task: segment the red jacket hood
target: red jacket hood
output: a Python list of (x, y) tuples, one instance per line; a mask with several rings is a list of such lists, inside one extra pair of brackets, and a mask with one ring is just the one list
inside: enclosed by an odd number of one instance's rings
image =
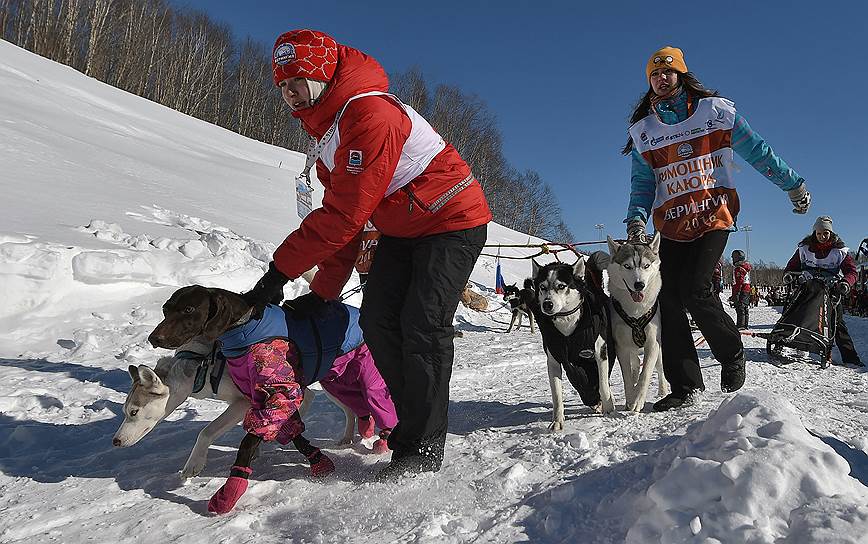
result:
[(334, 122), (335, 117), (350, 97), (363, 93), (373, 91), (388, 92), (388, 77), (381, 65), (373, 58), (353, 48), (338, 43), (338, 63), (334, 76), (317, 104), (310, 107), (291, 114), (301, 120), (306, 131), (317, 139), (321, 138)]

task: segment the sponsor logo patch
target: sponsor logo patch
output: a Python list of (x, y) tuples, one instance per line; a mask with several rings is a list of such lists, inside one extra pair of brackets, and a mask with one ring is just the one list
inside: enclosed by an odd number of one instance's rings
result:
[(681, 158), (685, 158), (690, 157), (693, 153), (693, 147), (688, 143), (683, 143), (677, 147), (677, 155)]
[(661, 136), (657, 138), (652, 138), (650, 141), (651, 146), (655, 146), (659, 143), (663, 141), (665, 138), (662, 136)]
[(284, 65), (296, 59), (296, 54), (294, 46), (290, 43), (283, 43), (274, 51), (274, 62), (278, 65)]
[(586, 349), (579, 352), (579, 357), (589, 359), (594, 357), (594, 353), (593, 350), (587, 349)]
[(362, 165), (363, 161), (363, 156), (362, 151), (358, 150), (349, 150), (347, 170), (349, 173), (358, 174), (363, 171)]

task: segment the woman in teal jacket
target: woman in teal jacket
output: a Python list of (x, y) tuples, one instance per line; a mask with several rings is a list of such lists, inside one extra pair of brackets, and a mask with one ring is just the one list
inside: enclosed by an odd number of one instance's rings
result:
[(726, 245), (729, 233), (733, 231), (740, 206), (733, 178), (733, 151), (788, 194), (796, 213), (806, 214), (811, 199), (804, 180), (779, 157), (736, 111), (733, 103), (704, 87), (687, 68), (681, 49), (666, 47), (652, 54), (646, 66), (649, 89), (637, 105), (631, 118), (630, 138), (622, 151), (632, 159), (631, 190), (626, 220), (628, 240), (646, 242), (646, 223), (651, 219), (663, 238), (660, 249), (663, 284), (660, 296), (664, 372), (673, 392), (653, 405), (655, 410), (662, 411), (678, 407), (691, 400), (694, 392), (705, 389), (685, 309), (689, 311), (721, 366), (721, 390), (736, 391), (745, 383), (744, 354), (740, 333), (712, 289), (712, 275)]

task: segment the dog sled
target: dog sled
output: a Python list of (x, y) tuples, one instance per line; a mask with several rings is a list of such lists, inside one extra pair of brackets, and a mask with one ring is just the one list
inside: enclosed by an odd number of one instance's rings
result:
[(837, 278), (815, 276), (808, 279), (803, 276), (798, 276), (793, 282), (795, 289), (783, 309), (781, 317), (769, 333), (759, 333), (755, 335), (767, 338), (767, 351), (772, 362), (776, 364), (787, 364), (797, 360), (785, 354), (784, 348), (809, 353), (807, 361), (816, 362), (809, 355), (818, 355), (820, 368), (825, 368), (830, 364), (835, 338), (838, 306), (841, 298), (833, 293), (832, 286)]

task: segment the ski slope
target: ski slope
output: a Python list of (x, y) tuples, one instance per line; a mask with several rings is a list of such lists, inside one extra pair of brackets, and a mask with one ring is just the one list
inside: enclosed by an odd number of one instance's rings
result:
[[(490, 300), (489, 313), (458, 309), (455, 369), (452, 380), (449, 433), (443, 470), (390, 485), (371, 479), (389, 458), (371, 454), (362, 443), (338, 449), (334, 444), (342, 429), (342, 414), (321, 395), (315, 400), (305, 433), (336, 461), (336, 474), (323, 482), (310, 480), (305, 460), (291, 448), (265, 444), (255, 465), (250, 488), (230, 515), (208, 515), (206, 501), (223, 484), (244, 431), (239, 427), (216, 442), (201, 476), (182, 483), (177, 476), (200, 429), (224, 409), (218, 400), (188, 401), (133, 448), (112, 448), (129, 382), (128, 365), (152, 364), (167, 351), (152, 349), (145, 339), (161, 317), (160, 306), (177, 287), (193, 283), (244, 291), (261, 275), (276, 244), (297, 225), (292, 180), (304, 163), (301, 155), (256, 142), (105, 85), (0, 40), (0, 382), (0, 543), (175, 542), (198, 544), (296, 542), (360, 543), (567, 542), (614, 543), (766, 543), (865, 542), (868, 526), (868, 376), (863, 369), (795, 363), (782, 369), (768, 363), (762, 341), (746, 338), (748, 380), (738, 394), (719, 393), (719, 367), (704, 345), (700, 350), (707, 389), (692, 406), (666, 413), (598, 415), (583, 407), (568, 385), (565, 432), (550, 433), (551, 402), (540, 337), (525, 330), (504, 334), (510, 316), (493, 293), (494, 258), (481, 257), (471, 279)], [(528, 236), (491, 224), (489, 243), (526, 244)], [(868, 321), (847, 317), (858, 350), (868, 356)], [(519, 281), (531, 272), (528, 260), (503, 260), (506, 282)], [(762, 305), (751, 314), (756, 330), (770, 329), (779, 311)], [(623, 410), (623, 386), (618, 370), (612, 378), (616, 403)], [(286, 288), (290, 296), (308, 289), (301, 279)]]

